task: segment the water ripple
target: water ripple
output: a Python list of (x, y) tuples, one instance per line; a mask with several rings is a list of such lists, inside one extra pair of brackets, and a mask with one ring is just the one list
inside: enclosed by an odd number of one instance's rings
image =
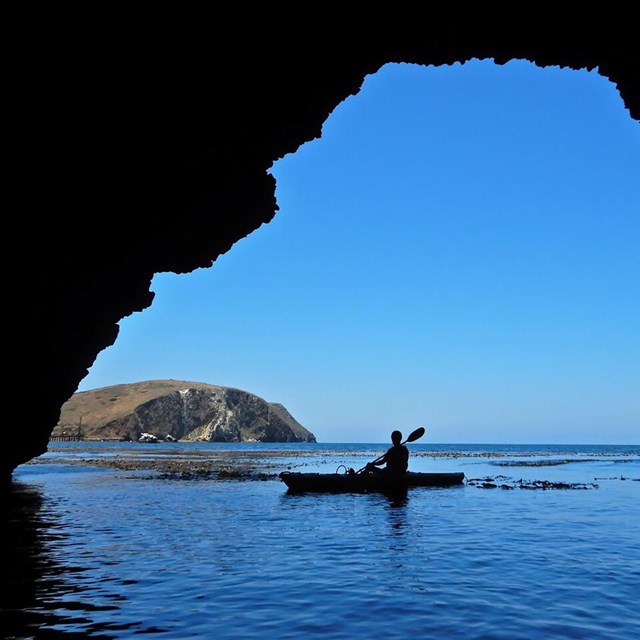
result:
[[(398, 502), (381, 495), (288, 495), (280, 481), (193, 482), (127, 475), (103, 468), (89, 472), (71, 464), (63, 469), (53, 464), (48, 475), (42, 465), (32, 474), (24, 473), (13, 494), (7, 518), (6, 582), (9, 594), (2, 611), (3, 626), (16, 637), (36, 637), (129, 638), (143, 634), (164, 639), (285, 639), (368, 638), (374, 634), (389, 639), (424, 638), (525, 640), (572, 638), (623, 640), (640, 636), (640, 621), (636, 601), (640, 580), (639, 483), (610, 480), (594, 491), (489, 491), (467, 486), (445, 489), (417, 489)], [(602, 473), (602, 461), (596, 459), (573, 466), (569, 463), (543, 468), (550, 480), (586, 482)], [(463, 458), (459, 468), (489, 473), (494, 458), (478, 459)], [(624, 466), (626, 476), (640, 475), (638, 461)], [(541, 473), (538, 466), (524, 469)]]

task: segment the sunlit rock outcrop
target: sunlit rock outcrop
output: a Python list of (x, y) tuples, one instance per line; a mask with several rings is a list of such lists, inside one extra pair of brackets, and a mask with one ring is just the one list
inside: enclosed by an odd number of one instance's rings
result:
[(233, 388), (194, 382), (160, 380), (113, 386), (77, 393), (62, 407), (61, 420), (54, 430), (53, 437), (62, 437), (66, 434), (89, 440), (137, 441), (150, 434), (161, 440), (224, 442), (315, 442), (315, 436), (305, 428), (279, 403), (271, 403), (251, 393)]

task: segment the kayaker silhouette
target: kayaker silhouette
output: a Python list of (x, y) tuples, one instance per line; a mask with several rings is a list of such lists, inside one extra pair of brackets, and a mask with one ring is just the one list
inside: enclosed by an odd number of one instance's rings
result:
[[(402, 433), (398, 430), (394, 430), (391, 435), (392, 447), (389, 448), (385, 454), (376, 460), (367, 464), (363, 473), (373, 473), (395, 475), (403, 475), (408, 469), (409, 450), (402, 442)], [(382, 465), (386, 465), (382, 468), (378, 468)]]

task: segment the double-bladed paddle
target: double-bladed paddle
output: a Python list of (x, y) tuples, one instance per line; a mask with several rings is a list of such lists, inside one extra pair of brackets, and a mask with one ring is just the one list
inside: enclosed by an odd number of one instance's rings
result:
[[(407, 439), (402, 442), (401, 445), (405, 444), (409, 442), (412, 442), (420, 438), (424, 435), (425, 431), (425, 427), (419, 427), (410, 434)], [(383, 459), (385, 454), (379, 457), (371, 464), (375, 464)], [(366, 466), (357, 471), (358, 474), (365, 470), (367, 468)]]

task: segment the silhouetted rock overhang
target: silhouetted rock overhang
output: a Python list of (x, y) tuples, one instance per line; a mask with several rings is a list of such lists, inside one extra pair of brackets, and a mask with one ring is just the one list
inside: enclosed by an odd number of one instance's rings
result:
[(365, 77), (391, 61), (439, 66), (479, 58), (502, 64), (517, 58), (543, 66), (596, 70), (615, 85), (631, 118), (640, 120), (638, 35), (627, 30), (631, 20), (619, 15), (616, 28), (606, 18), (607, 9), (600, 7), (588, 30), (582, 22), (560, 28), (553, 16), (546, 16), (541, 29), (527, 29), (527, 15), (515, 25), (455, 15), (444, 21), (423, 17), (410, 30), (392, 27), (389, 16), (381, 17), (376, 35), (366, 30), (338, 38), (320, 28), (317, 35), (265, 31), (233, 42), (212, 25), (208, 39), (199, 33), (140, 25), (125, 37), (117, 28), (96, 34), (93, 23), (75, 31), (52, 29), (26, 40), (30, 58), (15, 76), (14, 119), (9, 119), (18, 142), (14, 165), (18, 199), (8, 213), (23, 242), (8, 278), (22, 289), (10, 311), (21, 319), (15, 347), (36, 386), (35, 392), (19, 384), (18, 405), (29, 414), (11, 425), (0, 452), (0, 474), (8, 480), (16, 467), (45, 452), (63, 404), (71, 397), (101, 351), (116, 342), (119, 320), (152, 305), (151, 280), (159, 272), (187, 273), (211, 265), (221, 255), (276, 214), (275, 182), (268, 172), (273, 163), (321, 134), (323, 123), (342, 101), (359, 91)]

